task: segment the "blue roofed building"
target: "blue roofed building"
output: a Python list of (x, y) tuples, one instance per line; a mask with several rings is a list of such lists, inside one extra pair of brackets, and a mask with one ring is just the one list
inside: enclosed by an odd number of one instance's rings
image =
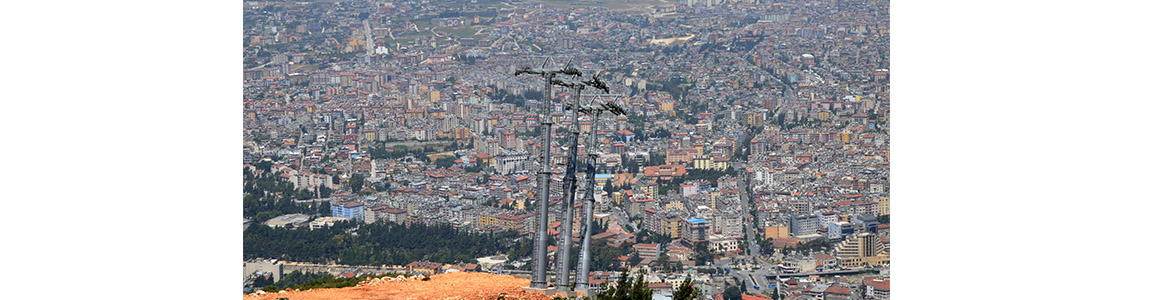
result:
[(338, 217), (351, 219), (360, 222), (364, 222), (364, 206), (362, 203), (354, 202), (343, 202), (339, 203), (333, 203), (331, 207), (332, 215), (334, 217)]
[(693, 242), (697, 242), (706, 241), (708, 238), (708, 233), (710, 228), (710, 224), (707, 219), (696, 218), (692, 218), (687, 220), (688, 229), (686, 237), (689, 241)]

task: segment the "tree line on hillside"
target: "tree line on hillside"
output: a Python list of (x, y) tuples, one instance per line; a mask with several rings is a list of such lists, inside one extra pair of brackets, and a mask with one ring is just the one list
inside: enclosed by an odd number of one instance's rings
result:
[(333, 276), (327, 273), (319, 272), (304, 272), (297, 270), (288, 274), (284, 274), (279, 282), (273, 282), (273, 278), (267, 277), (262, 277), (258, 278), (253, 282), (253, 286), (263, 288), (266, 292), (270, 292), (282, 290), (290, 288), (318, 280), (335, 278)]
[(261, 223), (270, 219), (284, 214), (303, 213), (311, 215), (318, 214), (330, 214), (328, 205), (323, 204), (315, 206), (308, 204), (296, 204), (294, 200), (312, 199), (318, 191), (323, 195), (330, 195), (333, 191), (323, 186), (317, 191), (311, 191), (307, 189), (295, 190), (290, 182), (281, 180), (274, 174), (267, 172), (257, 175), (244, 167), (243, 203), (244, 217), (249, 219), (256, 223)]
[(430, 261), (444, 263), (472, 263), (475, 258), (506, 253), (514, 246), (519, 234), (513, 231), (492, 234), (460, 231), (449, 226), (418, 224), (407, 225), (376, 223), (359, 227), (351, 222), (340, 222), (332, 226), (315, 230), (304, 228), (271, 228), (267, 226), (250, 226), (244, 233), (244, 256), (252, 258), (276, 258), (294, 261), (318, 263), (337, 263), (351, 265), (401, 265), (417, 261)]
[(347, 278), (336, 278), (326, 273), (307, 273), (309, 274), (290, 278), (290, 276), (300, 272), (296, 271), (284, 276), (280, 282), (272, 285), (265, 286), (262, 290), (269, 293), (272, 293), (287, 289), (300, 290), (305, 290), (327, 288), (336, 288), (353, 287), (363, 281), (374, 278), (378, 278), (387, 276), (392, 277), (405, 274), (396, 274), (392, 273), (377, 275), (369, 275)]
[[(633, 243), (624, 243), (617, 247), (611, 246), (604, 240), (592, 239), (590, 243), (590, 271), (616, 271), (622, 268), (617, 260), (618, 257), (623, 255), (632, 257), (637, 255), (632, 247)], [(579, 264), (579, 256), (580, 250), (579, 243), (574, 243), (570, 251), (571, 255), (571, 264), (575, 269)]]

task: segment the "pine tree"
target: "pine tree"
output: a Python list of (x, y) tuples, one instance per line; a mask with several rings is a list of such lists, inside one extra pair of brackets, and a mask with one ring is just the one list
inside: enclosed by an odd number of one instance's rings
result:
[(652, 290), (648, 288), (647, 284), (644, 277), (645, 272), (640, 272), (637, 281), (633, 285), (630, 290), (629, 299), (636, 300), (648, 300), (652, 299)]
[(677, 300), (692, 300), (696, 298), (696, 293), (693, 284), (692, 279), (688, 277), (681, 285), (678, 290), (673, 293), (672, 299)]
[(644, 277), (645, 273), (640, 273), (636, 281), (631, 283), (628, 279), (629, 274), (627, 269), (623, 269), (621, 276), (618, 280), (616, 286), (609, 289), (602, 293), (597, 295), (595, 299), (600, 300), (648, 300), (652, 299), (652, 290), (648, 287)]

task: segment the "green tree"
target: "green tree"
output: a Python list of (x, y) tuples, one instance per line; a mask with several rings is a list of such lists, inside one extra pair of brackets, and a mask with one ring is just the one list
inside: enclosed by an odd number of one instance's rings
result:
[(528, 238), (523, 238), (515, 244), (516, 246), (510, 248), (507, 253), (509, 260), (518, 260), (522, 257), (530, 256), (532, 252), (533, 246), (532, 240)]
[(324, 203), (317, 204), (317, 206), (316, 210), (317, 214), (324, 216), (331, 216), (332, 212), (332, 210), (331, 206), (328, 202), (324, 202)]
[(307, 273), (298, 270), (284, 275), (279, 283), (262, 285), (256, 284), (256, 286), (263, 286), (274, 285), (277, 290), (281, 290), (304, 284), (314, 281), (324, 279), (330, 279), (335, 278), (327, 273), (315, 273), (311, 272)]
[(597, 295), (597, 300), (623, 300), (630, 299), (629, 294), (629, 290), (630, 284), (628, 278), (629, 276), (628, 269), (624, 269), (617, 281), (615, 286), (611, 287), (604, 292)]
[(723, 298), (726, 300), (742, 300), (742, 294), (741, 289), (733, 285), (726, 287), (723, 291)]
[(642, 261), (642, 257), (637, 255), (632, 255), (634, 256), (630, 256), (630, 258), (628, 261), (629, 265), (634, 266), (638, 265)]
[(631, 287), (630, 292), (630, 299), (639, 300), (648, 300), (652, 299), (652, 290), (648, 288), (647, 284), (644, 278), (645, 272), (640, 272), (636, 281)]
[(255, 279), (252, 283), (253, 288), (254, 287), (265, 287), (271, 285), (273, 285), (273, 278), (270, 277), (272, 276), (260, 276)]
[(767, 238), (761, 243), (760, 244), (760, 250), (761, 254), (767, 256), (767, 255), (771, 255), (774, 251), (774, 240), (771, 238)]
[(297, 190), (297, 199), (300, 200), (305, 200), (312, 199), (314, 195), (313, 192), (307, 189)]
[(692, 300), (696, 298), (697, 294), (694, 288), (692, 280), (689, 276), (684, 281), (680, 286), (679, 289), (674, 292), (672, 299), (677, 300)]
[(261, 160), (263, 161), (258, 162), (255, 166), (257, 169), (262, 170), (266, 173), (270, 171), (273, 164), (271, 161)]
[(631, 282), (629, 279), (628, 269), (623, 269), (621, 276), (618, 280), (616, 285), (597, 295), (595, 299), (600, 300), (648, 300), (652, 299), (652, 290), (648, 288), (647, 284), (644, 277), (645, 273), (640, 273), (635, 281)]
[(364, 185), (364, 177), (361, 173), (357, 173), (349, 179), (349, 185), (353, 193), (357, 193), (361, 190)]
[(669, 263), (669, 258), (665, 253), (661, 253), (658, 257), (655, 262), (656, 266), (664, 270)]
[(695, 243), (693, 248), (695, 252), (695, 265), (704, 265), (708, 263), (713, 261), (713, 255), (710, 251), (708, 241), (701, 242)]
[(446, 156), (436, 159), (435, 162), (436, 166), (437, 166), (441, 168), (448, 168), (454, 165), (455, 159), (455, 157), (451, 156)]
[(292, 260), (319, 263), (334, 261), (343, 264), (378, 265), (400, 265), (415, 261), (431, 261), (445, 263), (460, 263), (471, 262), (477, 257), (507, 253), (515, 244), (520, 235), (513, 231), (490, 234), (463, 232), (447, 226), (418, 224), (404, 225), (378, 223), (363, 225), (351, 234), (347, 231), (358, 226), (352, 222), (341, 222), (328, 228), (313, 230), (306, 228), (287, 229), (264, 226), (249, 226), (244, 233), (244, 257), (282, 258)]
[(473, 159), (474, 166), (469, 168), (464, 169), (468, 173), (477, 173), (483, 171), (483, 166), (479, 160), (480, 159)]

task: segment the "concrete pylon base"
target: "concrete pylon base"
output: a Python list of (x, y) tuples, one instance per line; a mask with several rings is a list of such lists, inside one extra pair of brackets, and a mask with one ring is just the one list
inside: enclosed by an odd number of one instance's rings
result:
[(547, 288), (527, 287), (522, 287), (522, 290), (526, 292), (539, 293), (546, 294), (547, 296), (547, 291), (556, 291), (552, 288)]
[(578, 289), (574, 291), (581, 296), (579, 297), (588, 297), (593, 296), (590, 292), (588, 288), (583, 288), (585, 289), (578, 288)]
[(545, 295), (551, 295), (549, 296), (555, 295), (559, 292), (554, 288), (550, 287), (546, 288), (530, 287), (522, 287), (522, 290), (526, 292), (533, 293), (537, 293)]
[(556, 296), (562, 296), (566, 298), (573, 297), (580, 298), (584, 298), (585, 294), (580, 292), (574, 291), (566, 291), (564, 292), (558, 292)]
[(554, 297), (559, 296), (567, 298), (570, 297), (576, 297), (581, 298), (585, 297), (589, 293), (578, 291), (559, 291), (554, 288), (542, 288), (522, 287), (523, 291), (531, 293), (537, 293)]

